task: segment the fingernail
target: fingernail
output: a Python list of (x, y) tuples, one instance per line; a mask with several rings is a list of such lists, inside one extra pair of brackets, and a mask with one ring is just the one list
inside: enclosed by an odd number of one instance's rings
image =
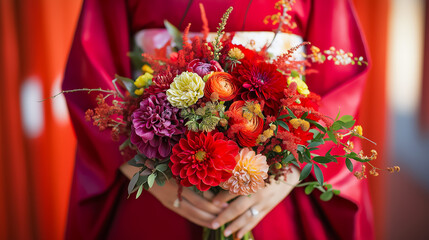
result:
[(231, 234), (231, 231), (229, 230), (225, 230), (224, 232), (224, 236), (227, 237)]
[(228, 203), (224, 202), (221, 207), (224, 208), (228, 207)]
[(214, 222), (213, 224), (212, 222), (212, 228), (215, 229), (219, 228), (219, 226), (220, 226), (218, 222)]

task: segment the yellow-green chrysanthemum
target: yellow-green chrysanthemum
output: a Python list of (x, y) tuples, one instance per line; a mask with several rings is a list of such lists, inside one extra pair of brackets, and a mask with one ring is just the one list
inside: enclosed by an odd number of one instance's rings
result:
[(205, 84), (202, 78), (198, 74), (190, 72), (184, 72), (179, 75), (175, 77), (173, 81), (170, 85), (170, 89), (166, 92), (168, 100), (172, 106), (179, 108), (185, 108), (195, 104), (198, 100), (204, 96), (204, 90)]

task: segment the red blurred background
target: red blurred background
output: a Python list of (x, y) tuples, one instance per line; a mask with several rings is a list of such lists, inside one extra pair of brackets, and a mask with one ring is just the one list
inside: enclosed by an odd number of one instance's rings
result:
[[(61, 80), (81, 5), (81, 0), (0, 0), (0, 181), (0, 239), (62, 239), (65, 225), (76, 141), (69, 121), (64, 101), (61, 95), (53, 101), (36, 102), (59, 92)], [(391, 20), (391, 5), (400, 0), (353, 0), (367, 39), (373, 63), (370, 73), (361, 110), (360, 121), (364, 127), (366, 136), (378, 143), (379, 158), (376, 163), (379, 167), (396, 164), (396, 157), (389, 143), (390, 138), (399, 136), (391, 135), (392, 115), (389, 111), (387, 71), (389, 35), (389, 24)], [(407, 170), (407, 161), (400, 164), (404, 171), (395, 175), (384, 175), (370, 180), (375, 212), (377, 239), (429, 239), (429, 231), (426, 225), (428, 221), (429, 207), (424, 204), (429, 202), (428, 187), (412, 176), (413, 172)], [(429, 97), (423, 94), (429, 87), (429, 73), (427, 69), (422, 73), (419, 104), (420, 122), (419, 129), (424, 130), (429, 128)], [(429, 23), (426, 16), (425, 39), (429, 39)], [(429, 47), (425, 46), (424, 60), (429, 59)], [(425, 1), (412, 0), (423, 5)]]

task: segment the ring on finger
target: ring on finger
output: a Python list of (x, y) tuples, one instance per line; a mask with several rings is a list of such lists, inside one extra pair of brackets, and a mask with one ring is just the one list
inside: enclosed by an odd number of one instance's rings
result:
[(180, 207), (180, 201), (178, 197), (173, 203), (173, 207), (178, 208)]
[(249, 210), (252, 217), (256, 217), (259, 213), (259, 211), (252, 207), (250, 207)]

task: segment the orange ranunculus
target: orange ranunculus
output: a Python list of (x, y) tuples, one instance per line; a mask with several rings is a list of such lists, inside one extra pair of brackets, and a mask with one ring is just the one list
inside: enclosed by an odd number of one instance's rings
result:
[(233, 77), (229, 74), (224, 72), (213, 72), (207, 80), (204, 91), (206, 97), (209, 98), (213, 92), (216, 92), (219, 96), (219, 100), (222, 101), (228, 101), (234, 99), (237, 94), (237, 88), (233, 81), (234, 81)]
[(230, 131), (235, 134), (237, 138), (237, 142), (242, 146), (247, 147), (252, 147), (257, 145), (256, 141), (259, 135), (263, 132), (263, 128), (264, 122), (262, 117), (256, 112), (249, 112), (247, 105), (252, 104), (259, 106), (257, 103), (241, 101), (235, 101), (230, 107), (226, 113), (229, 118)]

